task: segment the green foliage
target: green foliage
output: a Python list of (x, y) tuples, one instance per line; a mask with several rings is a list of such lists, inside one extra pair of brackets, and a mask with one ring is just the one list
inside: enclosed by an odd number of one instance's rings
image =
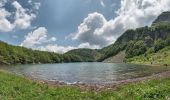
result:
[(76, 55), (70, 54), (64, 54), (63, 57), (63, 62), (82, 62), (83, 61), (81, 57)]
[(114, 56), (119, 53), (119, 52), (124, 50), (126, 46), (126, 44), (122, 44), (116, 43), (112, 45), (111, 45), (100, 50), (99, 51), (102, 55), (100, 59), (98, 59), (98, 61), (102, 61), (110, 57)]
[(153, 46), (154, 42), (154, 40), (149, 36), (145, 37), (145, 40), (144, 40), (147, 47), (149, 47), (149, 48)]
[(72, 50), (64, 54), (66, 54), (70, 55), (70, 54), (78, 57), (81, 58), (81, 61), (86, 62), (92, 62), (97, 61), (97, 58), (98, 60), (101, 56), (101, 52), (100, 54), (97, 50), (87, 49), (74, 49), (76, 50)]
[(169, 12), (164, 12), (159, 16), (158, 17), (153, 23), (152, 25), (156, 25), (162, 23), (170, 23), (170, 12), (168, 11)]
[(156, 52), (164, 48), (165, 46), (165, 41), (161, 39), (159, 39), (155, 42), (154, 47), (155, 52)]
[(146, 53), (146, 54), (150, 54), (155, 52), (154, 47), (152, 47), (148, 49)]
[[(123, 35), (119, 37), (115, 43), (111, 45), (100, 50), (100, 53), (103, 54), (100, 60), (101, 61), (110, 57), (114, 56), (120, 52), (124, 50), (126, 50), (126, 58), (130, 58), (144, 54), (148, 52), (148, 51), (148, 50), (152, 50), (149, 48), (154, 48), (154, 52), (156, 52), (165, 47), (169, 45), (170, 45), (170, 24), (168, 23), (161, 23), (157, 24), (153, 25), (155, 26), (148, 27), (144, 27), (138, 28), (135, 30), (127, 30)], [(149, 51), (149, 52), (153, 52), (151, 51)]]
[(147, 48), (144, 42), (144, 41), (141, 40), (136, 42), (132, 41), (128, 44), (128, 45), (126, 49), (126, 58), (129, 58), (143, 54), (146, 52)]
[[(170, 45), (170, 22), (168, 17), (170, 13), (168, 11), (167, 13), (163, 13), (163, 16), (150, 27), (147, 26), (145, 27), (138, 28), (134, 30), (131, 29), (126, 31), (126, 32), (119, 37), (115, 43), (103, 48), (98, 50), (86, 49), (80, 49), (72, 50), (64, 54), (65, 55), (53, 53), (33, 50), (15, 46), (12, 46), (2, 42), (0, 42), (0, 63), (3, 64), (13, 64), (40, 63), (51, 63), (72, 62), (86, 62), (103, 61), (106, 59), (114, 56), (121, 52), (126, 50), (126, 58), (133, 58), (133, 57), (148, 53), (149, 52), (153, 52), (153, 47), (155, 53), (164, 48)], [(162, 19), (165, 15), (165, 21)]]
[(13, 46), (3, 42), (0, 42), (0, 64), (22, 64), (39, 63), (54, 63), (71, 62), (78, 62), (82, 61), (81, 57), (80, 57), (76, 55), (68, 54), (64, 54), (64, 55), (51, 52), (40, 51), (36, 50), (29, 49), (22, 47), (17, 46)]
[(77, 88), (78, 87), (66, 86), (52, 87), (45, 84), (41, 83), (34, 82), (30, 80), (26, 80), (26, 79), (15, 75), (0, 71), (0, 100), (169, 100), (170, 98), (170, 78), (168, 78), (157, 80), (153, 80), (143, 81), (138, 83), (134, 83), (125, 85), (118, 86), (117, 88), (108, 90), (104, 90), (99, 92), (91, 91), (83, 91)]
[(169, 46), (170, 44), (170, 35), (168, 35), (165, 41), (165, 46)]
[(168, 46), (164, 48), (155, 53), (154, 48), (152, 48), (148, 49), (147, 53), (143, 54), (144, 55), (136, 56), (131, 58), (127, 58), (126, 61), (128, 63), (143, 64), (157, 64), (162, 65), (166, 64), (170, 65), (170, 59), (169, 61), (170, 57), (170, 46)]

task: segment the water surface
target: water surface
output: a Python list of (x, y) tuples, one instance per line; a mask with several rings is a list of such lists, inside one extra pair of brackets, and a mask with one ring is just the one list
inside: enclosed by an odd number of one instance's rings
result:
[(164, 71), (169, 70), (169, 67), (161, 66), (151, 66), (141, 65), (127, 64), (123, 64), (105, 63), (65, 63), (61, 64), (47, 64), (27, 65), (20, 65), (0, 67), (2, 69), (3, 69), (17, 73), (17, 74), (31, 76), (31, 77), (45, 80), (54, 81), (58, 81), (68, 83), (82, 82), (83, 83), (101, 83), (99, 84), (106, 83), (110, 83), (115, 82), (121, 80), (129, 79), (134, 78), (146, 76), (150, 75)]

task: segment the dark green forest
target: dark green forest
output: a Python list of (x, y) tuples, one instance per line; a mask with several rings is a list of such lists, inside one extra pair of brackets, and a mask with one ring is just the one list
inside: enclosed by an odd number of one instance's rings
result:
[(88, 49), (84, 49), (86, 48), (82, 49), (77, 49), (69, 51), (66, 53), (64, 54), (67, 55), (69, 54), (79, 56), (82, 61), (85, 62), (93, 62), (98, 60), (102, 55), (98, 50)]
[(72, 50), (64, 54), (59, 54), (51, 52), (42, 51), (34, 50), (18, 46), (13, 46), (1, 41), (0, 42), (0, 63), (3, 64), (16, 64), (45, 63), (54, 63), (75, 62), (94, 62), (99, 61), (99, 62), (103, 61), (108, 58), (114, 56), (120, 52), (125, 50), (125, 60), (137, 56), (150, 53), (155, 53), (166, 47), (170, 45), (170, 22), (169, 20), (170, 12), (166, 12), (157, 17), (152, 26), (148, 27), (149, 26), (138, 28), (134, 30), (131, 29), (126, 31), (123, 35), (119, 37), (115, 43), (102, 49), (94, 49), (96, 50), (88, 49), (80, 49)]
[[(145, 27), (138, 28), (133, 30), (133, 29), (128, 30), (121, 35), (117, 40), (115, 43), (101, 49), (97, 50), (95, 50), (97, 53), (98, 54), (94, 53), (94, 50), (86, 50), (85, 49), (82, 51), (81, 49), (75, 50), (70, 51), (75, 53), (71, 53), (74, 54), (84, 57), (88, 57), (93, 58), (93, 61), (97, 61), (101, 62), (110, 57), (112, 57), (118, 54), (119, 52), (124, 51), (126, 52), (124, 61), (126, 61), (126, 59), (132, 58), (136, 56), (142, 55), (148, 53), (156, 53), (162, 49), (165, 48), (170, 45), (170, 12), (164, 12), (156, 19), (150, 27), (147, 26)], [(85, 53), (84, 53), (85, 51), (87, 52)], [(83, 56), (81, 55), (84, 54)]]
[(82, 61), (80, 57), (75, 55), (67, 54), (57, 54), (57, 53), (41, 51), (29, 49), (23, 47), (15, 46), (10, 45), (1, 41), (0, 44), (0, 63), (3, 64), (25, 64), (34, 63), (32, 64), (37, 63), (54, 63), (71, 62), (78, 62)]
[(170, 12), (164, 12), (153, 22), (152, 26), (148, 27), (149, 26), (138, 28), (134, 30), (131, 29), (126, 31), (123, 35), (119, 37), (115, 43), (100, 50), (100, 53), (102, 53), (102, 57), (97, 61), (102, 61), (108, 58), (116, 55), (120, 52), (125, 50), (126, 52), (124, 61), (125, 60), (137, 56), (148, 53), (155, 53), (166, 47), (170, 45)]

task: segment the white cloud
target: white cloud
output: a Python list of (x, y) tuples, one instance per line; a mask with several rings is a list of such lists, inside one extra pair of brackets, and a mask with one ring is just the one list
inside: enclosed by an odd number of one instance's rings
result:
[[(5, 7), (4, 7), (7, 2), (8, 2), (10, 1), (4, 0), (0, 0), (0, 15), (1, 13), (0, 18), (0, 31), (2, 32), (6, 32), (13, 31), (15, 28), (20, 29), (25, 29), (30, 27), (31, 25), (32, 19), (33, 21), (36, 17), (36, 16), (32, 11), (32, 9), (23, 8), (21, 4), (20, 3), (16, 1), (11, 2), (9, 3), (13, 3), (11, 4), (15, 9), (15, 11), (13, 12), (8, 12), (6, 8), (5, 10)], [(38, 2), (35, 7), (36, 7), (36, 10), (38, 10), (40, 5)], [(13, 18), (14, 21), (9, 20), (8, 18)]]
[[(64, 53), (70, 50), (80, 48), (100, 48), (112, 43), (125, 31), (128, 29), (133, 29), (139, 27), (141, 27), (147, 25), (151, 25), (152, 21), (156, 19), (156, 17), (164, 11), (170, 10), (170, 0), (121, 0), (121, 5), (120, 10), (116, 11), (117, 15), (115, 18), (107, 21), (103, 15), (99, 13), (96, 12), (88, 15), (79, 26), (77, 32), (73, 33), (72, 35), (72, 39), (74, 40), (78, 40), (81, 42), (80, 45), (76, 46), (62, 46), (55, 44), (51, 43), (52, 41), (56, 41), (56, 38), (52, 38), (54, 37), (48, 39), (47, 32), (47, 30), (44, 32), (45, 34), (41, 36), (34, 35), (40, 38), (33, 39), (33, 41), (30, 45), (27, 41), (32, 40), (32, 38), (25, 39), (24, 43), (29, 46), (33, 46), (34, 48), (32, 49), (36, 49), (46, 51), (50, 51), (60, 53)], [(40, 45), (45, 41), (46, 41), (46, 45)], [(33, 35), (34, 32), (27, 34), (29, 38), (29, 34)]]
[(49, 40), (51, 41), (55, 41), (58, 40), (54, 37), (53, 37)]
[(40, 8), (41, 4), (42, 3), (37, 2), (35, 3), (34, 4), (34, 9), (37, 10)]
[(7, 1), (8, 0), (0, 0), (0, 7), (3, 7), (4, 5)]
[(28, 0), (28, 3), (32, 4), (32, 0)]
[(105, 2), (104, 4), (103, 0), (100, 0), (100, 3), (102, 7), (105, 7)]
[(60, 53), (62, 54), (74, 49), (85, 48), (89, 48), (93, 49), (91, 48), (95, 49), (100, 47), (94, 45), (92, 46), (87, 43), (84, 43), (77, 46), (78, 47), (74, 46), (62, 46), (55, 44), (48, 44), (44, 46), (40, 46), (35, 48), (36, 50), (47, 51), (53, 52)]
[(101, 48), (97, 45), (91, 45), (88, 43), (83, 43), (79, 45), (78, 48), (87, 48), (94, 49), (98, 49)]
[(13, 23), (12, 25), (11, 23), (10, 20), (9, 22), (7, 18), (11, 15), (9, 12), (2, 8), (0, 8), (0, 31), (6, 32), (11, 31), (14, 27)]
[(53, 37), (49, 38), (47, 29), (44, 27), (40, 27), (38, 28), (32, 32), (28, 33), (25, 37), (25, 40), (19, 45), (21, 46), (31, 48), (36, 50), (47, 51), (59, 53), (64, 53), (68, 51), (73, 49), (84, 48), (99, 48), (99, 46), (95, 45), (91, 45), (88, 43), (83, 43), (77, 46), (61, 46), (53, 43), (57, 40), (55, 37)]
[(28, 0), (28, 3), (33, 6), (34, 9), (37, 10), (40, 8), (41, 4), (40, 2), (33, 2), (32, 0)]
[(29, 34), (25, 36), (25, 40), (24, 40), (22, 44), (21, 42), (21, 46), (32, 48), (33, 48), (37, 45), (41, 45), (43, 43), (47, 43), (56, 41), (56, 38), (54, 37), (48, 39), (47, 33), (48, 35), (47, 30), (45, 27), (39, 27), (39, 28), (33, 31), (34, 32), (27, 33)]
[(31, 26), (31, 22), (36, 16), (36, 15), (32, 13), (30, 14), (28, 14), (26, 9), (25, 9), (16, 1), (15, 0), (12, 4), (16, 9), (15, 16), (15, 20), (14, 25), (18, 28), (25, 29)]
[(111, 43), (115, 42), (115, 41), (122, 33), (128, 29), (133, 29), (144, 26), (149, 25), (155, 20), (158, 15), (165, 11), (166, 11), (170, 10), (170, 0), (121, 0), (121, 6), (117, 12), (116, 10), (117, 16), (115, 18), (108, 21), (106, 21), (105, 17), (101, 14), (94, 12), (96, 13), (89, 14), (87, 18), (85, 18), (83, 22), (79, 25), (78, 30), (76, 33), (72, 34), (72, 39), (77, 40), (78, 40), (83, 43), (88, 43), (91, 45), (97, 45), (101, 47), (103, 47), (110, 44)]
[(77, 48), (71, 46), (67, 46), (67, 47), (56, 45), (58, 44), (49, 44), (45, 46), (40, 46), (36, 48), (34, 48), (38, 50), (45, 51), (54, 52), (63, 54), (64, 53), (70, 50), (75, 49)]
[(96, 12), (92, 14), (89, 14), (87, 18), (85, 18), (83, 22), (79, 25), (77, 32), (72, 34), (74, 36), (72, 36), (74, 40), (78, 40), (83, 43), (89, 43), (89, 45), (93, 45), (102, 46), (106, 45), (109, 42), (104, 38), (106, 37), (102, 37), (98, 34), (94, 34), (96, 30), (101, 29), (99, 28), (103, 28), (101, 27), (107, 22), (103, 15)]

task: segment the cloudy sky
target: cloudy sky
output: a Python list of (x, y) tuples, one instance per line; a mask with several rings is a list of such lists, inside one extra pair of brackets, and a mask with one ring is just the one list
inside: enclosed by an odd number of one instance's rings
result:
[(122, 33), (128, 29), (133, 29), (147, 25), (151, 25), (152, 21), (155, 20), (158, 15), (165, 11), (170, 11), (170, 0), (0, 0), (0, 40), (6, 42), (10, 44), (22, 46), (35, 49), (55, 52), (59, 53), (63, 53), (69, 50), (79, 48), (89, 48), (96, 49), (104, 47), (114, 42)]

